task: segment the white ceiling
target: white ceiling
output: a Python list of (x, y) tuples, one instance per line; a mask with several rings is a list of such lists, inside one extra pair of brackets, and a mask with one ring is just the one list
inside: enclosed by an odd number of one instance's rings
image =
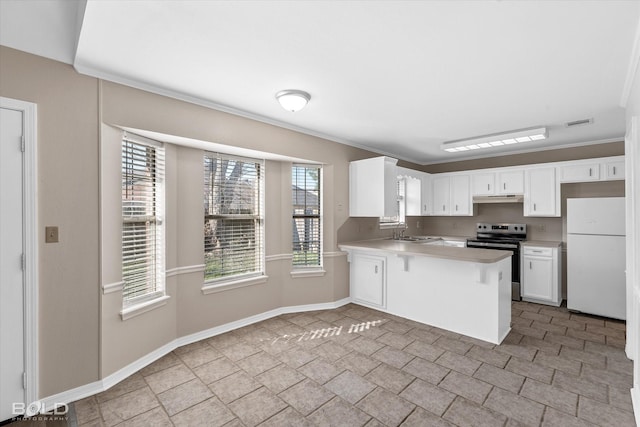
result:
[[(601, 141), (621, 140), (625, 131), (624, 109), (620, 108), (638, 34), (640, 1), (494, 1), (156, 1), (0, 0), (0, 44), (73, 64), (79, 72), (162, 93), (423, 164)], [(547, 126), (551, 137), (545, 141), (488, 149), (481, 153), (446, 153), (440, 149), (440, 143), (535, 126)], [(286, 112), (277, 104), (275, 93), (284, 89), (302, 89), (312, 94), (309, 106), (297, 113)], [(564, 122), (592, 118), (592, 125), (566, 129)]]

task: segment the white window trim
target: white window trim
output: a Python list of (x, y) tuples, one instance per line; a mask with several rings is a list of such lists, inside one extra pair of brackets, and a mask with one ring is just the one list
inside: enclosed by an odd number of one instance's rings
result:
[(305, 278), (318, 277), (322, 277), (326, 274), (326, 270), (322, 267), (294, 267), (290, 274), (292, 278)]
[(167, 295), (161, 295), (152, 299), (123, 308), (120, 312), (121, 319), (124, 321), (163, 306), (167, 304), (167, 300), (171, 298)]
[(206, 295), (209, 294), (221, 292), (244, 287), (257, 285), (266, 283), (269, 280), (267, 275), (262, 274), (257, 276), (244, 277), (233, 280), (224, 280), (206, 281), (201, 289), (202, 293)]

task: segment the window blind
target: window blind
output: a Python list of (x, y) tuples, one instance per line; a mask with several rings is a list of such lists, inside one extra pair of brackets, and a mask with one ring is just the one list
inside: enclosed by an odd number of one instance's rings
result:
[(379, 220), (380, 228), (394, 228), (401, 227), (406, 225), (406, 178), (398, 178), (396, 182), (397, 186), (396, 215), (387, 217), (380, 217)]
[(318, 267), (322, 265), (322, 239), (321, 194), (321, 167), (316, 165), (292, 165), (292, 186), (293, 252), (293, 267)]
[(204, 157), (204, 234), (205, 280), (217, 280), (246, 275), (264, 274), (263, 209), (263, 177), (264, 163), (260, 160), (223, 155), (218, 153), (206, 153)]
[(164, 294), (164, 236), (163, 229), (164, 201), (164, 149), (161, 144), (152, 142), (144, 143), (126, 134), (122, 141), (122, 245), (123, 305), (126, 307)]

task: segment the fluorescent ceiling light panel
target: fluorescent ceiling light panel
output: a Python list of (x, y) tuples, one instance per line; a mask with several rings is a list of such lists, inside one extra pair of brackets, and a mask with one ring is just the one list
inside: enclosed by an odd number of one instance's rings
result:
[(509, 132), (497, 134), (487, 135), (475, 138), (460, 140), (446, 142), (441, 145), (441, 149), (451, 152), (474, 150), (481, 148), (488, 148), (519, 143), (542, 140), (548, 138), (548, 132), (546, 127), (537, 127), (535, 128), (530, 128)]

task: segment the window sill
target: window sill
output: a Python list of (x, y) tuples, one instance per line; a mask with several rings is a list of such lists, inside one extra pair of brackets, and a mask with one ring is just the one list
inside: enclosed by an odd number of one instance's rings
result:
[(319, 277), (323, 277), (326, 273), (325, 269), (319, 268), (315, 268), (313, 269), (307, 269), (293, 270), (290, 274), (292, 278), (300, 278)]
[(159, 297), (130, 307), (124, 308), (120, 311), (120, 315), (123, 321), (127, 320), (160, 307), (165, 305), (170, 297), (168, 295), (164, 295)]
[(264, 275), (259, 276), (241, 279), (225, 282), (221, 282), (205, 283), (201, 289), (202, 293), (206, 295), (209, 294), (221, 292), (239, 288), (243, 287), (256, 285), (266, 283), (268, 280), (268, 276)]

